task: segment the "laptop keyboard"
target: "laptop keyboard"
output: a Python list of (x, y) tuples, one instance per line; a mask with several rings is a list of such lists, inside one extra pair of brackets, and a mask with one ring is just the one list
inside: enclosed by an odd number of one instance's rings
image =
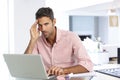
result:
[(109, 75), (120, 78), (120, 68), (109, 68), (111, 69), (106, 69), (96, 70), (94, 71), (98, 72)]

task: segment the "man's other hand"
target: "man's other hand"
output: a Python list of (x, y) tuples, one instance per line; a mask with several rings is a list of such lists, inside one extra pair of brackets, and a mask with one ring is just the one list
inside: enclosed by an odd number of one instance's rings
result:
[(47, 71), (48, 75), (55, 75), (59, 76), (60, 75), (64, 75), (64, 73), (63, 68), (55, 66), (53, 66)]

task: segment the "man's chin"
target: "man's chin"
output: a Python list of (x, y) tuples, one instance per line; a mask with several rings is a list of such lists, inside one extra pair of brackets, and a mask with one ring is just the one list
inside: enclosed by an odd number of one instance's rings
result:
[(48, 38), (48, 36), (46, 35), (43, 36), (46, 38)]

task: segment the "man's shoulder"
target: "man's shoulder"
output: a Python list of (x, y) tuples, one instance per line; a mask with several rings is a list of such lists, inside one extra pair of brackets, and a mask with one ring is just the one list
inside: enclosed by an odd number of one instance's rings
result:
[(74, 32), (70, 31), (64, 31), (63, 35), (71, 37), (73, 37), (77, 36)]
[(60, 32), (64, 35), (77, 35), (73, 32), (68, 30), (59, 29)]

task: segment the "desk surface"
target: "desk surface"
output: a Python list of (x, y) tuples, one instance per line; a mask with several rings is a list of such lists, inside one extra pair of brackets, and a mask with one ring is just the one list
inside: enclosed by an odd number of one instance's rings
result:
[[(120, 78), (115, 77), (108, 75), (97, 72), (96, 71), (96, 76), (92, 78), (94, 79), (90, 79), (93, 80), (120, 80)], [(95, 66), (94, 69), (94, 70), (105, 69), (112, 68), (116, 68), (120, 67), (120, 64), (106, 64), (104, 65)]]
[[(95, 72), (95, 76), (90, 80), (120, 80), (120, 78), (115, 77), (104, 74), (97, 72)], [(106, 65), (102, 65), (94, 66), (94, 70), (105, 69), (112, 68), (116, 68), (120, 67), (120, 64), (104, 64)], [(32, 79), (14, 79), (17, 80), (34, 80)], [(84, 80), (89, 80), (87, 79), (81, 79)], [(12, 80), (14, 80), (13, 78)], [(73, 78), (73, 80), (74, 80), (74, 79)], [(78, 80), (78, 79), (77, 78), (77, 80)]]
[(96, 76), (91, 79), (92, 80), (120, 80), (120, 78), (115, 77), (104, 74), (96, 72)]
[[(32, 79), (16, 79), (10, 76), (10, 73), (9, 75), (8, 70), (5, 63), (4, 62), (4, 61), (1, 55), (0, 56), (0, 62), (1, 60), (0, 65), (0, 73), (1, 77), (0, 75), (0, 80), (34, 80)], [(115, 77), (104, 74), (96, 72), (96, 76), (91, 79), (94, 80), (120, 80), (120, 78)], [(120, 64), (107, 64), (103, 65), (95, 66), (94, 69), (95, 70), (101, 69), (110, 68), (120, 67)], [(4, 71), (4, 75), (3, 73)]]

